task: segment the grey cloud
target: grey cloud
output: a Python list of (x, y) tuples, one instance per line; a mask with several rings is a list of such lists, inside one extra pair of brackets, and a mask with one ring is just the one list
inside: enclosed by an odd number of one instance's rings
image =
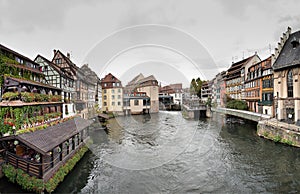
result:
[[(129, 4), (126, 4), (127, 8), (126, 13), (125, 11), (124, 16), (120, 21), (120, 25), (123, 26), (143, 24), (153, 23), (169, 25), (183, 24), (188, 26), (197, 24), (197, 18), (193, 17), (188, 14), (182, 15), (179, 13), (178, 4), (180, 3), (184, 3), (180, 8), (183, 6), (189, 6), (189, 4), (185, 2), (175, 1), (159, 1), (155, 0), (150, 3), (146, 1), (134, 0), (129, 2)], [(192, 2), (197, 3), (197, 0)], [(187, 11), (191, 11), (188, 8)]]
[(287, 16), (283, 16), (278, 19), (278, 23), (292, 22), (291, 21), (295, 19), (290, 15), (285, 15)]
[[(57, 30), (63, 28), (65, 16), (72, 7), (80, 4), (80, 1), (65, 1), (53, 0), (49, 1), (37, 0), (5, 0), (1, 1), (0, 12), (1, 15), (0, 20), (1, 33), (16, 33), (20, 31), (23, 32), (31, 32), (37, 29), (50, 30)], [(87, 2), (92, 2), (90, 1), (84, 1)]]

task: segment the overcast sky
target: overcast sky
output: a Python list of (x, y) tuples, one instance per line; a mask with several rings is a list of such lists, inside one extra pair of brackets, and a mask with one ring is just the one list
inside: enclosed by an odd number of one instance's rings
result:
[(212, 79), (219, 71), (227, 69), (233, 60), (238, 61), (257, 52), (262, 59), (266, 58), (269, 54), (274, 52), (274, 48), (283, 32), (290, 26), (294, 32), (300, 29), (300, 0), (255, 0), (251, 1), (233, 0), (213, 0), (209, 1), (193, 0), (182, 1), (153, 0), (149, 1), (141, 0), (88, 0), (82, 1), (74, 0), (70, 1), (54, 0), (50, 1), (34, 0), (0, 0), (0, 43), (33, 59), (38, 53), (52, 60), (53, 54), (53, 49), (58, 49), (65, 53), (70, 51), (72, 60), (79, 66), (87, 62), (96, 72), (101, 77), (110, 71), (126, 83), (139, 71), (146, 75), (154, 74), (161, 83), (189, 82), (192, 77), (200, 77), (204, 79)]

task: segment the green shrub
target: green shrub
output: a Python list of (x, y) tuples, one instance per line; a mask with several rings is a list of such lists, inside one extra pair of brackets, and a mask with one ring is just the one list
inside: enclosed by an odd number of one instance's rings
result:
[(7, 92), (3, 94), (2, 97), (4, 99), (9, 101), (18, 99), (19, 97), (19, 93), (17, 92)]
[(274, 142), (280, 142), (282, 138), (280, 137), (282, 136), (276, 135), (273, 139)]
[(12, 165), (6, 164), (7, 165), (3, 165), (2, 167), (4, 175), (7, 177), (10, 182), (15, 183), (16, 179), (17, 171)]
[(24, 92), (21, 93), (21, 98), (23, 102), (33, 102), (35, 100), (35, 96), (34, 93)]
[(48, 102), (49, 100), (49, 95), (45, 94), (40, 94), (42, 102), (43, 101), (44, 102)]
[(282, 139), (281, 142), (289, 145), (294, 145), (294, 142), (290, 140), (286, 139)]
[(248, 110), (248, 107), (246, 102), (244, 101), (234, 99), (230, 100), (228, 103), (227, 101), (226, 108), (228, 108), (242, 110)]
[(88, 147), (87, 146), (83, 146), (79, 151), (77, 151), (73, 157), (67, 161), (65, 165), (61, 166), (58, 170), (53, 176), (53, 177), (49, 179), (47, 183), (44, 183), (43, 180), (29, 175), (27, 173), (20, 169), (16, 169), (11, 165), (9, 164), (3, 165), (3, 172), (4, 174), (11, 182), (19, 184), (24, 190), (31, 191), (39, 193), (43, 192), (45, 190), (50, 193), (54, 191), (58, 184), (63, 181), (65, 176), (73, 169), (77, 162), (81, 159), (88, 149)]

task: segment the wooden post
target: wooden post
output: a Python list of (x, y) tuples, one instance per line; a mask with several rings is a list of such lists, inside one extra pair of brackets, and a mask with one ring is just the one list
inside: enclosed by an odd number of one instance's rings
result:
[(59, 146), (60, 150), (60, 161), (62, 161), (62, 157), (63, 149), (62, 142)]
[(79, 133), (77, 135), (77, 145), (81, 144), (80, 143), (80, 140)]
[(53, 152), (54, 150), (52, 148), (51, 155), (51, 166), (53, 169), (54, 165), (54, 153)]
[(76, 149), (75, 148), (75, 143), (74, 139), (75, 137), (73, 135), (72, 140), (72, 150)]
[(39, 173), (40, 178), (44, 177), (43, 176), (43, 155), (40, 155), (40, 160)]

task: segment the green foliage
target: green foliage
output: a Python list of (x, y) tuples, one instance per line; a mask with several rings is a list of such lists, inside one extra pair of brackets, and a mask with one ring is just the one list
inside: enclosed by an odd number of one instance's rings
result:
[(4, 174), (8, 179), (10, 182), (15, 183), (16, 179), (17, 171), (12, 165), (6, 164), (2, 166), (2, 169)]
[(35, 81), (33, 80), (32, 80), (33, 74), (37, 77), (45, 77), (45, 75), (41, 74), (37, 74), (30, 71), (24, 69), (22, 70), (23, 74), (22, 76), (19, 75), (20, 71), (20, 69), (14, 66), (10, 66), (6, 64), (11, 64), (19, 66), (24, 66), (24, 65), (17, 62), (12, 55), (6, 55), (0, 52), (0, 87), (3, 85), (4, 81), (4, 75), (17, 78), (25, 79)]
[(22, 92), (21, 94), (21, 98), (23, 102), (33, 102), (35, 99), (34, 93), (26, 92)]
[(62, 99), (60, 95), (51, 95), (53, 96), (49, 96), (49, 101), (52, 102), (60, 102)]
[[(24, 106), (22, 107), (0, 107), (0, 129), (1, 135), (2, 135), (8, 132), (11, 134), (14, 134), (16, 130), (17, 131), (21, 129), (22, 125), (27, 125), (32, 124), (36, 122), (36, 116), (37, 112), (42, 108), (39, 106)], [(15, 129), (12, 129), (14, 125)], [(54, 113), (57, 114), (59, 113)]]
[(3, 172), (4, 174), (11, 182), (19, 184), (22, 188), (22, 189), (33, 192), (40, 193), (44, 191), (45, 190), (50, 193), (54, 191), (58, 184), (63, 181), (65, 176), (73, 169), (76, 164), (84, 155), (88, 149), (88, 147), (87, 146), (83, 146), (78, 152), (62, 166), (58, 169), (58, 170), (53, 176), (47, 183), (44, 183), (43, 180), (29, 175), (27, 173), (20, 169), (15, 169), (12, 165), (8, 164), (3, 165)]
[(44, 184), (42, 179), (39, 179), (35, 177), (33, 177), (24, 172), (23, 170), (19, 169), (15, 169), (12, 165), (8, 164), (7, 164), (3, 166), (3, 170), (4, 174), (11, 182), (19, 184), (24, 190), (31, 191), (35, 192), (40, 193), (44, 190)]
[(281, 136), (277, 135), (273, 138), (274, 143), (275, 142), (281, 142), (281, 138), (282, 140)]
[(292, 146), (292, 145), (296, 144), (292, 141), (287, 139), (282, 139), (281, 142)]
[(49, 125), (45, 124), (44, 125), (40, 125), (35, 127), (30, 127), (25, 129), (19, 130), (16, 132), (16, 135), (23, 134), (23, 133), (34, 132), (34, 131), (46, 129)]
[(209, 96), (208, 99), (206, 103), (206, 104), (208, 107), (212, 107), (212, 100)]
[(9, 101), (18, 99), (19, 95), (19, 93), (17, 92), (7, 92), (3, 94), (2, 97), (4, 100), (8, 100)]
[(265, 131), (263, 134), (264, 137), (268, 137), (269, 135), (269, 133)]
[(202, 85), (204, 81), (203, 81), (198, 77), (196, 80), (193, 78), (190, 85), (190, 90), (191, 92), (196, 94), (200, 99), (201, 97), (201, 91)]
[(61, 166), (59, 169), (51, 179), (46, 183), (45, 182), (45, 187), (46, 191), (50, 193), (53, 192), (58, 185), (59, 183), (63, 181), (65, 176), (73, 169), (76, 164), (83, 156), (88, 149), (86, 146), (83, 146), (72, 158), (67, 161), (65, 165)]
[(226, 98), (226, 108), (236, 109), (241, 110), (248, 110), (248, 107), (247, 102), (240, 100), (233, 99), (228, 96)]

